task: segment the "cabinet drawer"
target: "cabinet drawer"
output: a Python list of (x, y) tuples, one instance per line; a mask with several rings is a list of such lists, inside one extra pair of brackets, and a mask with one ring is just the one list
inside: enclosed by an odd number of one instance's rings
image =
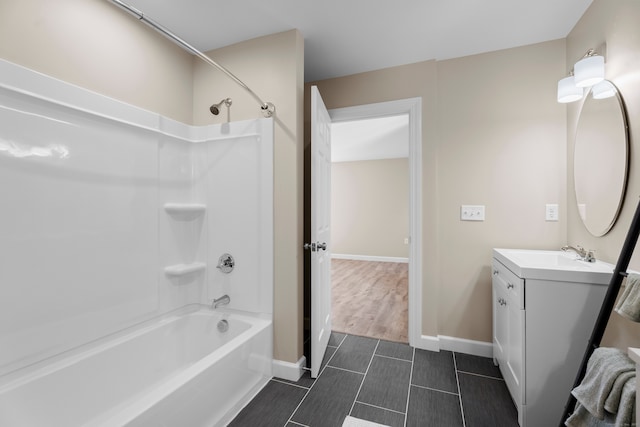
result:
[(524, 309), (524, 280), (515, 275), (514, 273), (496, 259), (493, 259), (492, 274), (494, 279), (505, 288), (509, 299), (517, 303), (520, 309)]

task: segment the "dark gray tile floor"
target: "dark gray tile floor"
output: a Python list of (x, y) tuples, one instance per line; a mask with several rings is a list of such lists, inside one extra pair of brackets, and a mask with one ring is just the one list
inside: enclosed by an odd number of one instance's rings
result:
[(394, 427), (414, 426), (457, 427), (517, 427), (517, 413), (501, 375), (491, 359), (447, 351), (431, 352), (413, 348), (408, 345), (349, 335), (333, 333), (318, 378), (314, 380), (306, 373), (297, 383), (274, 378), (229, 425), (236, 427), (325, 427), (339, 427), (347, 415)]

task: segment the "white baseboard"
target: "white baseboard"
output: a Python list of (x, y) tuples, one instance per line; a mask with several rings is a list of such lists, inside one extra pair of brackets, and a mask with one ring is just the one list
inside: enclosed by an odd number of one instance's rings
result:
[(304, 372), (304, 368), (306, 365), (306, 359), (303, 355), (296, 363), (293, 363), (274, 359), (272, 365), (273, 369), (272, 372), (273, 376), (279, 378), (291, 381), (298, 381), (302, 376)]
[(485, 357), (493, 357), (493, 344), (489, 342), (485, 342), (438, 335), (441, 344), (440, 348), (443, 350), (447, 350), (462, 353)]
[(337, 259), (343, 259), (364, 261), (385, 262), (408, 263), (410, 259), (403, 257), (394, 257), (372, 256), (364, 255), (342, 254), (337, 254), (333, 253), (335, 254), (331, 254), (331, 257)]
[(421, 335), (420, 339), (416, 342), (411, 344), (415, 347), (423, 350), (434, 351), (440, 351), (440, 343), (438, 337), (431, 336)]
[(493, 357), (493, 343), (487, 342), (477, 341), (453, 337), (440, 335), (436, 337), (422, 335), (419, 342), (415, 343), (415, 347), (418, 348), (431, 351), (437, 351), (444, 350), (462, 353), (484, 357)]

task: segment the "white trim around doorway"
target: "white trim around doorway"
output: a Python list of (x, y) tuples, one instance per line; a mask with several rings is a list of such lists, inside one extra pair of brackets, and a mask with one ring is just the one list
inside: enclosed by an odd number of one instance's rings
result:
[(422, 327), (422, 138), (421, 115), (422, 97), (405, 99), (329, 110), (330, 117), (332, 122), (349, 121), (404, 114), (409, 114), (409, 193), (409, 232), (410, 236), (409, 247), (408, 315), (408, 330), (409, 344), (414, 347), (420, 344), (422, 337), (421, 331)]

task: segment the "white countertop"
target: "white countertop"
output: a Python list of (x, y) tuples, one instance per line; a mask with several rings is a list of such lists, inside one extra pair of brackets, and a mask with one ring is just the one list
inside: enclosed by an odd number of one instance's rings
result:
[(560, 251), (531, 250), (519, 249), (508, 249), (496, 248), (492, 250), (494, 257), (520, 278), (595, 284), (609, 285), (615, 266), (598, 260), (593, 263), (578, 260), (576, 254)]

